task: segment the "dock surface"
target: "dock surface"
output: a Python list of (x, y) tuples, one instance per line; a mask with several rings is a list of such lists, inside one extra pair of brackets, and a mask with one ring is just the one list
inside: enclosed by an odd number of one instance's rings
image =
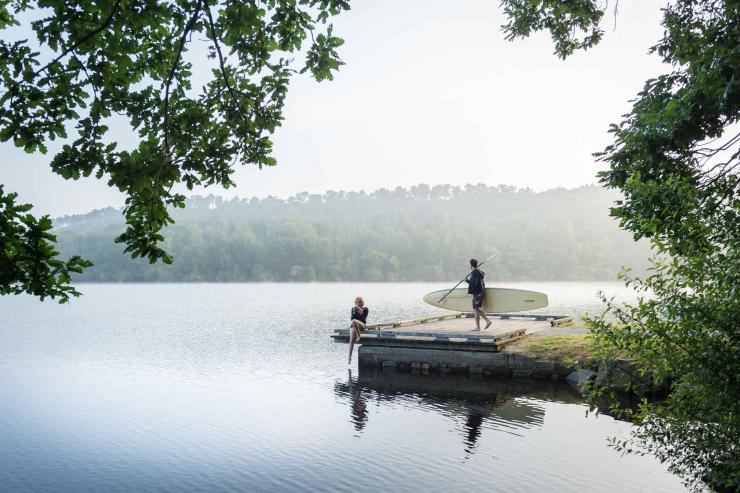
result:
[[(557, 325), (563, 325), (572, 321), (571, 317), (554, 315), (502, 314), (487, 315), (493, 324), (484, 331), (485, 322), (481, 320), (481, 331), (475, 331), (475, 321), (471, 313), (458, 313), (458, 314), (434, 316), (410, 320), (395, 321), (371, 325), (363, 332), (358, 344), (372, 346), (398, 347), (497, 352), (507, 345), (517, 341), (529, 334), (548, 330)], [(349, 342), (349, 329), (337, 329), (331, 337), (337, 342)]]
[[(421, 323), (412, 323), (396, 327), (380, 326), (370, 326), (366, 332), (379, 329), (386, 330), (394, 330), (400, 332), (422, 331), (432, 334), (446, 334), (455, 333), (488, 336), (500, 336), (508, 332), (524, 329), (529, 333), (551, 328), (550, 322), (546, 320), (538, 320), (530, 318), (513, 318), (503, 319), (491, 314), (488, 318), (493, 322), (489, 329), (475, 332), (475, 321), (473, 317), (460, 316), (460, 317), (432, 320)], [(481, 329), (485, 328), (485, 321), (481, 319)]]

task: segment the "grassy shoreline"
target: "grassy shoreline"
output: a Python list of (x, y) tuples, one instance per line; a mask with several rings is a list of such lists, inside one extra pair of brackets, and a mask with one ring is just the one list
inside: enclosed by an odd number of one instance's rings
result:
[(597, 353), (592, 334), (567, 334), (545, 335), (541, 336), (533, 335), (526, 338), (512, 347), (518, 354), (539, 360), (551, 360), (569, 367), (592, 368), (598, 366)]

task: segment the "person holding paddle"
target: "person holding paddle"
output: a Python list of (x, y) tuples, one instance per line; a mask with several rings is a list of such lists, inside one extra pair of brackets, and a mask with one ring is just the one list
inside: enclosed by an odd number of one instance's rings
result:
[(475, 314), (476, 328), (474, 331), (480, 331), (480, 319), (481, 317), (487, 322), (484, 330), (489, 328), (492, 323), (486, 316), (482, 308), (483, 300), (485, 293), (484, 272), (478, 269), (478, 261), (475, 259), (470, 259), (470, 265), (471, 271), (469, 275), (465, 280), (468, 284), (468, 294), (473, 294), (472, 305)]

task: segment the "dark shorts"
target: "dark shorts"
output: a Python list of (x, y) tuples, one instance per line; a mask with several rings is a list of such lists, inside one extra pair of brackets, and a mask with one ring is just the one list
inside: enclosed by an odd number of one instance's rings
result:
[(473, 294), (472, 303), (472, 305), (473, 309), (477, 309), (481, 308), (483, 301), (483, 293), (479, 293), (481, 294)]

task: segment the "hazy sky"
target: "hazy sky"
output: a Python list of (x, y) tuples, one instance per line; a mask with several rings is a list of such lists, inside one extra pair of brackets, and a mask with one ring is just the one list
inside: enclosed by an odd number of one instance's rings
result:
[[(594, 182), (598, 167), (591, 154), (611, 142), (606, 128), (629, 109), (629, 103), (647, 79), (667, 70), (647, 50), (661, 35), (659, 2), (652, 0), (621, 0), (615, 28), (612, 14), (605, 19), (606, 37), (598, 47), (563, 61), (555, 57), (549, 35), (540, 34), (526, 40), (507, 42), (499, 28), (505, 22), (497, 1), (483, 0), (412, 1), (352, 0), (352, 10), (335, 20), (335, 32), (347, 41), (339, 52), (346, 63), (332, 82), (317, 83), (305, 75), (293, 79), (285, 111), (286, 120), (274, 137), (278, 166), (260, 171), (255, 167), (240, 168), (235, 175), (238, 188), (225, 191), (215, 188), (197, 191), (232, 196), (286, 196), (302, 191), (350, 190), (392, 188), (399, 185), (483, 182), (544, 190), (559, 186), (572, 187)], [(47, 167), (52, 155), (27, 155), (11, 144), (3, 142), (0, 181), (8, 191), (18, 191), (21, 200), (35, 204), (37, 212), (55, 215), (86, 212), (93, 208), (123, 205), (123, 196), (92, 177), (75, 182), (62, 180)], [(122, 144), (133, 140), (125, 128), (115, 134)]]

